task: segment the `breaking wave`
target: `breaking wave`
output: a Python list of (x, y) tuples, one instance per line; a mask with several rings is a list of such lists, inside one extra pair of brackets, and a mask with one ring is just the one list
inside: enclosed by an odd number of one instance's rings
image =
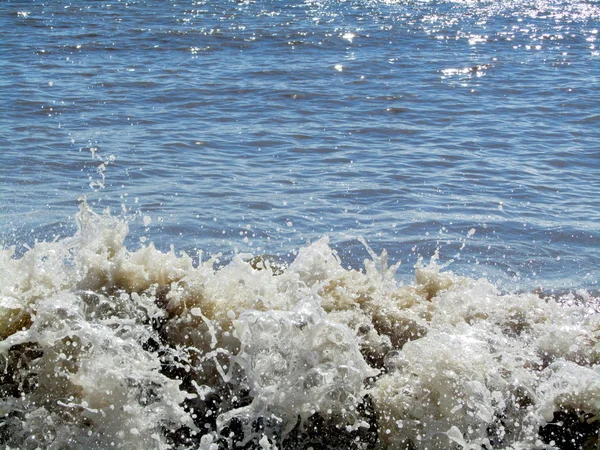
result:
[(185, 253), (161, 252), (150, 243), (132, 252), (124, 246), (128, 223), (109, 215), (96, 215), (84, 201), (76, 217), (78, 230), (73, 236), (52, 242), (39, 242), (18, 258), (14, 248), (0, 250), (0, 442), (4, 447), (105, 449), (232, 448), (292, 449), (319, 448), (466, 448), (597, 448), (600, 425), (600, 320), (599, 299), (584, 290), (554, 298), (534, 293), (503, 293), (487, 280), (457, 276), (433, 260), (415, 268), (415, 282), (403, 286), (394, 275), (398, 265), (388, 265), (386, 254), (371, 254), (362, 271), (345, 269), (326, 237), (301, 249), (293, 262), (284, 265), (266, 255), (237, 254), (225, 265), (215, 256), (198, 262)]

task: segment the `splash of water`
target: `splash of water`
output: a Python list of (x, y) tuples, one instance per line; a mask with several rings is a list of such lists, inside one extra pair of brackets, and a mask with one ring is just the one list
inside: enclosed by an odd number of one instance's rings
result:
[(151, 243), (131, 252), (124, 245), (128, 224), (110, 215), (96, 215), (84, 201), (76, 218), (78, 230), (71, 238), (37, 244), (18, 259), (13, 248), (0, 250), (0, 413), (0, 443), (11, 448), (308, 448), (595, 448), (598, 444), (600, 408), (600, 316), (597, 299), (584, 292), (556, 299), (532, 294), (500, 293), (491, 283), (458, 276), (443, 270), (434, 257), (429, 265), (417, 266), (414, 284), (399, 285), (385, 255), (371, 254), (362, 271), (345, 270), (326, 237), (300, 250), (296, 260), (283, 269), (262, 256), (236, 255), (228, 265), (216, 269), (214, 258), (195, 264), (186, 253), (160, 252)]

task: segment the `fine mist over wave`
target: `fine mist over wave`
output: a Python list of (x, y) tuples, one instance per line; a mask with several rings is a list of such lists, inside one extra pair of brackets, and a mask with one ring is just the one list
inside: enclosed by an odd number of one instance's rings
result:
[(433, 257), (429, 264), (416, 266), (414, 283), (402, 286), (395, 277), (396, 265), (388, 265), (386, 254), (371, 253), (362, 270), (345, 269), (326, 237), (301, 249), (293, 262), (284, 266), (263, 255), (238, 254), (223, 267), (216, 256), (196, 263), (184, 253), (158, 251), (151, 243), (131, 252), (124, 245), (129, 225), (110, 214), (98, 215), (83, 201), (76, 217), (78, 230), (73, 236), (52, 242), (39, 242), (18, 258), (14, 248), (0, 250), (0, 413), (0, 445), (9, 448), (163, 449), (190, 448), (304, 449), (308, 448), (409, 449), (597, 448), (600, 425), (600, 300), (584, 290), (553, 299), (533, 293), (504, 293), (487, 280), (461, 277), (443, 269)]

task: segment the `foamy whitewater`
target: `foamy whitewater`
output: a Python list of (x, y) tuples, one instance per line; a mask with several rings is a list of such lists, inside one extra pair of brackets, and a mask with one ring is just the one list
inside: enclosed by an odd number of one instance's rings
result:
[(600, 450), (600, 2), (593, 0), (1, 0), (0, 9), (0, 449), (403, 450)]
[(76, 218), (77, 233), (54, 242), (39, 242), (21, 257), (14, 257), (14, 247), (0, 251), (1, 415), (0, 437), (6, 448), (164, 449), (189, 448), (307, 449), (312, 448), (506, 449), (597, 448), (600, 411), (600, 301), (583, 290), (560, 298), (499, 292), (489, 281), (456, 276), (433, 260), (416, 268), (414, 283), (401, 286), (384, 252), (378, 256), (372, 250), (361, 271), (345, 269), (326, 237), (302, 248), (293, 262), (285, 266), (264, 255), (238, 254), (224, 266), (216, 256), (194, 263), (192, 256), (172, 250), (164, 254), (149, 243), (132, 252), (124, 246), (129, 224), (108, 214), (98, 215), (83, 200)]

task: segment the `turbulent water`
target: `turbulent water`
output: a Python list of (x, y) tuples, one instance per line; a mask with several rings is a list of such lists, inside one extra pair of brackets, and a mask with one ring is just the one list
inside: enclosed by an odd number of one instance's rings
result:
[(1, 448), (96, 449), (600, 449), (600, 55), (598, 47), (600, 3), (588, 0), (454, 1), (69, 1), (40, 1), (0, 2), (0, 296), (0, 444)]
[(414, 284), (402, 286), (395, 279), (396, 266), (388, 266), (386, 253), (365, 261), (364, 271), (345, 269), (325, 238), (301, 249), (294, 261), (285, 268), (264, 257), (239, 254), (222, 268), (215, 257), (195, 264), (188, 254), (162, 253), (149, 244), (132, 253), (123, 246), (128, 225), (110, 216), (97, 216), (84, 202), (77, 216), (78, 230), (74, 236), (53, 243), (39, 243), (21, 258), (13, 258), (13, 249), (0, 253), (2, 298), (0, 350), (3, 358), (1, 439), (8, 447), (31, 448), (325, 448), (597, 448), (600, 423), (600, 301), (584, 291), (559, 298), (544, 298), (534, 294), (502, 294), (491, 283), (441, 272), (436, 260), (417, 268)]

